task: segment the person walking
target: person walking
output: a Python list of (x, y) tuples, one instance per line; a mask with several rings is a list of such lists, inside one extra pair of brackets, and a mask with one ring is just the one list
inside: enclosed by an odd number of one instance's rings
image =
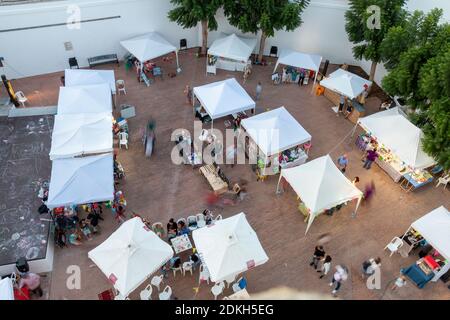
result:
[(323, 259), (325, 255), (325, 251), (323, 247), (324, 246), (319, 245), (315, 247), (313, 255), (312, 260), (310, 263), (310, 266), (314, 266), (314, 269), (317, 270), (318, 265), (319, 261)]
[(365, 190), (363, 196), (364, 202), (367, 203), (369, 202), (372, 197), (375, 193), (376, 190), (375, 185), (373, 181), (371, 181), (371, 183), (367, 185), (366, 184)]
[(347, 154), (342, 154), (337, 160), (339, 167), (342, 173), (346, 173), (345, 172), (349, 162)]
[(256, 100), (258, 101), (260, 99), (262, 91), (262, 85), (260, 81), (259, 81), (256, 87)]
[(331, 268), (331, 263), (332, 259), (330, 255), (326, 255), (320, 270), (318, 270), (316, 271), (322, 274), (318, 277), (321, 279), (328, 274)]
[(329, 284), (330, 288), (334, 285), (336, 286), (335, 287), (332, 291), (332, 295), (335, 296), (340, 289), (343, 282), (347, 280), (348, 276), (348, 270), (345, 266), (339, 265), (336, 266), (336, 271), (333, 275), (332, 280)]
[(367, 169), (368, 170), (370, 169), (372, 164), (376, 159), (378, 157), (377, 148), (372, 149), (374, 150), (368, 150), (367, 153), (365, 162), (363, 166), (363, 168)]

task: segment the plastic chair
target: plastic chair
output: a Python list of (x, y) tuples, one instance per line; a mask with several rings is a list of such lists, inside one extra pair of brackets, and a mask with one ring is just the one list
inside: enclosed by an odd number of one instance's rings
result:
[(164, 276), (162, 275), (158, 275), (160, 276), (155, 276), (152, 278), (150, 284), (156, 287), (157, 287), (159, 293), (160, 288), (160, 284), (163, 282)]
[(206, 226), (206, 221), (204, 215), (201, 213), (197, 214), (196, 213), (196, 217), (195, 215), (197, 222), (197, 228), (201, 228)]
[(216, 283), (211, 289), (211, 291), (214, 296), (214, 300), (217, 300), (217, 298), (221, 293), (222, 295), (223, 289), (224, 291), (225, 286), (224, 282), (218, 282), (220, 283)]
[(215, 222), (221, 220), (222, 220), (222, 215), (220, 214), (216, 216), (213, 221)]
[(140, 299), (143, 300), (151, 300), (152, 288), (151, 284), (148, 284), (140, 293)]
[(444, 176), (438, 178), (438, 183), (436, 184), (436, 188), (440, 186), (440, 185), (444, 185), (444, 189), (446, 189), (447, 186), (450, 181), (450, 174), (448, 174)]
[(196, 216), (188, 216), (187, 219), (187, 224), (188, 228), (192, 231), (197, 229), (198, 227), (197, 223), (197, 219)]
[(209, 272), (206, 267), (202, 264), (200, 266), (199, 285), (200, 285), (202, 281), (206, 281), (209, 285), (209, 280), (210, 276)]
[(170, 286), (166, 286), (164, 290), (159, 294), (159, 300), (170, 300), (170, 299), (172, 295), (172, 290)]
[(224, 279), (224, 280), (227, 284), (227, 288), (229, 288), (232, 283), (235, 282), (236, 278), (236, 275), (233, 275), (228, 278)]
[(15, 95), (17, 99), (22, 105), (24, 108), (25, 106), (25, 102), (29, 101), (28, 100), (28, 99), (24, 94), (22, 91), (17, 91), (15, 94)]
[(117, 79), (116, 84), (118, 91), (119, 95), (122, 92), (126, 95), (125, 81), (123, 80), (118, 80)]
[(119, 136), (119, 147), (121, 150), (121, 146), (124, 145), (127, 150), (128, 148), (128, 133), (124, 132), (120, 132), (118, 136)]
[(403, 240), (398, 237), (394, 237), (391, 241), (384, 249), (384, 250), (388, 249), (391, 253), (390, 256), (391, 256), (396, 252), (403, 246)]
[(188, 271), (193, 275), (193, 262), (189, 261), (188, 262), (184, 262), (182, 266), (182, 271), (184, 277), (187, 270)]
[(245, 278), (241, 277), (236, 281), (237, 282), (233, 284), (232, 288), (234, 293), (235, 293), (244, 289), (247, 287), (247, 282)]
[(180, 39), (180, 50), (187, 49), (188, 49), (187, 44), (187, 40), (185, 39)]
[(177, 220), (177, 224), (181, 222), (184, 222), (185, 225), (187, 225), (186, 219), (184, 218), (180, 218)]
[(156, 66), (152, 69), (152, 73), (154, 77), (158, 77), (157, 76), (161, 77), (161, 79), (163, 79), (163, 75), (161, 67), (156, 67)]

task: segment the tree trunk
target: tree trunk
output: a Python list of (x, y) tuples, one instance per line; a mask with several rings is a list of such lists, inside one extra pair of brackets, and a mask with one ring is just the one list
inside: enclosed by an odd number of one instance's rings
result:
[[(377, 62), (373, 61), (372, 62), (369, 78), (370, 81), (374, 82), (375, 74), (376, 74)], [(368, 93), (370, 93), (372, 89), (373, 85), (372, 83), (372, 86), (369, 88)]]
[(258, 62), (262, 63), (264, 52), (265, 46), (265, 42), (267, 37), (265, 33), (263, 32), (262, 32), (260, 41), (260, 45), (258, 58)]
[(202, 44), (201, 53), (202, 55), (206, 55), (207, 51), (208, 32), (208, 24), (207, 20), (203, 20), (205, 21), (201, 21), (202, 31)]

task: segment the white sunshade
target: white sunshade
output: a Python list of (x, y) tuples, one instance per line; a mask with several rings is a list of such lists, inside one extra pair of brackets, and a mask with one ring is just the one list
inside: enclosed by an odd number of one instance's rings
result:
[(415, 221), (411, 226), (423, 236), (429, 244), (448, 260), (450, 260), (450, 213), (443, 205)]
[(282, 177), (288, 182), (310, 211), (310, 217), (307, 232), (315, 217), (325, 210), (332, 208), (338, 205), (354, 199), (361, 199), (364, 194), (349, 181), (335, 165), (329, 155), (326, 155), (296, 167), (281, 170), (280, 181)]
[(112, 112), (112, 103), (110, 86), (106, 83), (101, 84), (89, 85), (83, 86), (61, 87), (59, 92), (58, 107), (58, 115), (68, 114), (91, 113)]
[(114, 71), (112, 70), (99, 70), (77, 69), (65, 69), (65, 87), (80, 86), (102, 84), (107, 83), (110, 87), (111, 92), (114, 94), (116, 93), (116, 87)]
[(241, 124), (248, 134), (266, 156), (270, 156), (276, 154), (293, 147), (311, 141), (311, 136), (284, 107), (282, 107), (259, 114), (242, 120)]
[(263, 249), (255, 232), (249, 224), (244, 213), (240, 213), (232, 217), (216, 221), (213, 225), (195, 230), (192, 234), (196, 249), (201, 256), (209, 271), (212, 282), (219, 282), (246, 271), (256, 266), (261, 265), (268, 261), (268, 257)]
[(113, 154), (107, 154), (103, 155), (66, 159), (53, 160), (47, 207), (51, 208), (97, 202), (101, 202), (113, 200), (114, 196), (113, 159)]
[(159, 238), (154, 232), (147, 228), (138, 216), (125, 222), (110, 236), (99, 246), (88, 252), (88, 256), (100, 269), (119, 292), (125, 297), (133, 291), (170, 259), (173, 255), (173, 251), (170, 245)]
[(111, 113), (97, 113), (95, 114), (82, 114), (56, 115), (52, 137), (52, 141), (50, 153), (50, 160), (73, 157), (83, 155), (104, 153), (113, 151), (112, 117)]
[(279, 57), (274, 70), (276, 70), (279, 64), (301, 68), (318, 72), (320, 68), (322, 57), (318, 55), (308, 54), (288, 49), (283, 49), (280, 53)]
[(14, 291), (12, 282), (11, 278), (7, 277), (3, 279), (0, 279), (0, 301), (10, 300), (14, 300)]
[(236, 113), (241, 112), (255, 108), (256, 104), (241, 85), (237, 82), (235, 78), (231, 78), (226, 80), (212, 83), (198, 87), (194, 87), (193, 91), (195, 95), (212, 119), (216, 119)]
[(219, 38), (214, 41), (208, 50), (208, 54), (211, 55), (218, 56), (238, 61), (248, 62), (247, 61), (253, 52), (256, 46), (257, 40), (254, 38), (247, 38), (238, 36), (235, 34), (228, 35), (222, 34)]
[(177, 48), (166, 40), (163, 36), (156, 32), (151, 32), (146, 34), (138, 36), (128, 40), (121, 41), (120, 44), (129, 52), (140, 61), (143, 62), (165, 55), (171, 52), (177, 52)]
[(326, 78), (320, 82), (320, 85), (347, 97), (353, 99), (359, 96), (365, 90), (365, 86), (370, 87), (373, 83), (355, 74), (349, 72), (342, 69), (339, 69), (332, 73)]
[(420, 169), (429, 167), (435, 164), (435, 160), (424, 152), (422, 146), (423, 132), (413, 124), (399, 111), (398, 107), (376, 113), (372, 115), (359, 119), (358, 123), (367, 131), (388, 148), (403, 161), (408, 165), (415, 169)]

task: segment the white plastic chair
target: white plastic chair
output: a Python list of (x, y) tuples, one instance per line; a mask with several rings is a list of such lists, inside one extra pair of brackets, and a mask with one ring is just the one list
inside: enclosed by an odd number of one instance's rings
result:
[(143, 300), (151, 300), (152, 288), (151, 284), (148, 284), (140, 293), (140, 299)]
[(403, 246), (403, 240), (398, 237), (394, 237), (391, 241), (384, 249), (384, 250), (388, 249), (391, 253), (390, 256), (391, 256), (396, 252)]
[(235, 282), (236, 278), (236, 275), (232, 275), (234, 276), (230, 276), (229, 278), (224, 279), (224, 280), (227, 284), (227, 288), (229, 288), (232, 283)]
[(174, 277), (176, 277), (176, 274), (179, 270), (182, 275), (183, 273), (182, 265), (179, 266), (181, 267), (176, 268), (172, 267), (171, 269), (173, 272)]
[(181, 222), (184, 222), (185, 225), (187, 225), (186, 219), (184, 218), (180, 218), (177, 220), (177, 224)]
[(446, 189), (447, 186), (450, 181), (450, 174), (447, 174), (447, 175), (440, 177), (439, 176), (438, 182), (436, 186), (436, 188), (440, 186), (438, 185), (444, 185), (444, 189)]
[(188, 228), (192, 231), (197, 229), (198, 227), (197, 223), (197, 219), (196, 216), (188, 216), (187, 219), (187, 224)]
[(214, 222), (217, 221), (222, 220), (222, 215), (220, 214), (216, 216), (213, 220)]
[(200, 264), (199, 279), (199, 285), (200, 285), (202, 281), (206, 281), (209, 285), (209, 280), (210, 276), (209, 272), (206, 267), (202, 264), (201, 266)]
[(121, 150), (121, 146), (124, 145), (127, 150), (128, 148), (128, 133), (124, 132), (121, 132), (118, 134), (119, 138), (119, 147)]
[(116, 83), (118, 91), (118, 93), (123, 92), (126, 96), (125, 81), (123, 80), (117, 80)]
[(193, 276), (193, 262), (189, 261), (188, 262), (184, 262), (182, 266), (183, 277), (184, 275), (185, 277), (186, 271), (189, 271)]
[(196, 213), (197, 227), (200, 228), (205, 227), (206, 225), (206, 221), (204, 215), (201, 213), (197, 214)]
[(155, 286), (156, 287), (157, 287), (159, 293), (160, 287), (160, 285), (163, 281), (164, 276), (162, 275), (158, 275), (160, 276), (154, 276), (151, 281), (151, 285)]
[(199, 140), (202, 141), (206, 141), (209, 135), (209, 134), (208, 130), (204, 129), (203, 128), (199, 137)]
[(166, 286), (164, 290), (159, 294), (159, 300), (170, 300), (170, 299), (172, 295), (172, 290), (170, 286)]
[(24, 94), (22, 91), (19, 91), (15, 92), (15, 95), (18, 101), (21, 103), (24, 108), (25, 106), (25, 102), (29, 100), (28, 99)]
[(211, 289), (211, 291), (214, 296), (214, 300), (217, 300), (217, 298), (221, 293), (222, 295), (223, 289), (224, 291), (225, 286), (224, 282), (218, 282), (220, 283), (216, 283)]

